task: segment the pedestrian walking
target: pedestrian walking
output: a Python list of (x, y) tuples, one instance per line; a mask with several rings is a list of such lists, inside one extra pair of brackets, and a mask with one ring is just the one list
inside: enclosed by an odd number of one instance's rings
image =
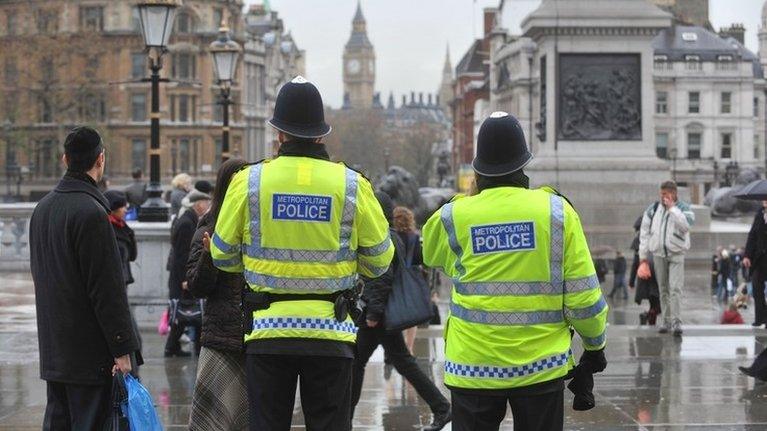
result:
[[(366, 281), (364, 298), (367, 304), (366, 322), (359, 329), (357, 336), (356, 356), (354, 363), (352, 402), (352, 415), (360, 397), (366, 365), (374, 351), (381, 346), (393, 367), (414, 387), (419, 396), (427, 402), (433, 414), (433, 422), (428, 426), (423, 428), (424, 431), (439, 431), (451, 421), (450, 403), (417, 364), (416, 360), (408, 349), (402, 331), (387, 331), (382, 324), (386, 318), (385, 312), (389, 294), (398, 271), (404, 270), (397, 263), (397, 256), (408, 255), (408, 244), (414, 244), (414, 237), (409, 235), (403, 223), (407, 223), (407, 209), (402, 207), (393, 208), (392, 199), (385, 192), (377, 192), (376, 196), (387, 219), (396, 227), (398, 214), (400, 219), (399, 224), (400, 230), (391, 229), (391, 233), (395, 246), (395, 257), (388, 271), (381, 277)], [(403, 236), (412, 240), (410, 242), (402, 241)]]
[[(130, 263), (137, 259), (137, 244), (134, 232), (126, 222), (126, 217), (129, 207), (125, 193), (117, 190), (109, 190), (104, 195), (109, 205), (110, 210), (109, 217), (109, 221), (114, 231), (121, 260), (123, 277), (126, 288), (135, 281), (133, 277)], [(141, 351), (142, 341), (139, 330), (132, 312), (131, 314), (132, 322), (139, 346), (139, 349), (131, 356), (133, 368), (131, 372), (135, 377), (139, 377), (138, 370), (139, 366), (144, 363)]]
[(732, 260), (728, 250), (723, 248), (720, 253), (718, 261), (717, 277), (718, 281), (717, 298), (719, 301), (726, 304), (733, 288), (733, 284), (731, 278), (732, 271), (731, 270)]
[[(496, 112), (483, 122), (478, 133), (477, 154), (473, 162), (478, 194), (453, 200), (431, 216), (423, 229), (424, 262), (428, 266), (442, 268), (453, 280), (454, 286), (445, 336), (445, 383), (452, 393), (453, 431), (498, 430), (510, 403), (516, 430), (562, 430), (564, 421), (564, 379), (572, 371), (580, 376), (572, 390), (585, 395), (588, 379), (605, 368), (605, 330), (608, 310), (577, 213), (566, 199), (550, 188), (531, 190), (523, 169), (532, 158), (525, 141), (523, 130), (517, 119), (504, 112)], [(573, 371), (574, 362), (571, 356), (571, 327), (580, 335), (585, 351), (577, 368)]]
[(179, 216), (183, 214), (186, 210), (190, 209), (192, 205), (189, 200), (190, 194), (196, 191), (209, 195), (213, 192), (213, 185), (208, 181), (204, 180), (200, 180), (195, 183), (193, 187), (186, 196), (182, 199), (181, 203), (181, 207), (178, 213)]
[(251, 430), (287, 430), (291, 427), (297, 380), (301, 386), (301, 402), (307, 429), (341, 431), (351, 430), (351, 388), (354, 351), (357, 329), (348, 311), (355, 309), (354, 290), (358, 273), (369, 278), (379, 277), (386, 272), (393, 256), (388, 224), (366, 178), (343, 164), (331, 162), (322, 140), (332, 129), (325, 122), (322, 98), (316, 87), (302, 77), (297, 77), (280, 89), (270, 123), (278, 132), (280, 146), (277, 158), (247, 167), (233, 177), (217, 221), (211, 248), (214, 264), (223, 271), (243, 273), (250, 288), (244, 295), (246, 313), (245, 344)]
[(103, 175), (105, 163), (104, 146), (97, 131), (88, 127), (77, 127), (68, 134), (64, 143), (64, 159), (67, 171), (54, 190), (37, 204), (30, 221), (31, 273), (34, 281), (40, 364), (40, 375), (47, 385), (47, 402), (42, 430), (101, 430), (111, 410), (112, 374), (117, 372), (128, 373), (132, 369), (130, 354), (140, 349), (129, 310), (120, 255), (114, 233), (108, 218), (109, 204), (97, 187), (97, 182)]
[(625, 258), (621, 252), (617, 250), (616, 257), (613, 263), (613, 274), (614, 272), (613, 288), (608, 296), (612, 299), (616, 292), (620, 293), (624, 300), (628, 299), (628, 292), (626, 286), (626, 277), (627, 263)]
[(133, 182), (125, 188), (125, 192), (126, 198), (131, 208), (136, 209), (140, 208), (145, 203), (148, 198), (147, 183), (142, 180), (143, 174), (142, 170), (137, 168), (131, 173)]
[(638, 277), (647, 278), (651, 277), (648, 259), (651, 253), (654, 261), (655, 271), (659, 287), (663, 312), (663, 324), (659, 330), (660, 334), (672, 331), (675, 336), (681, 336), (683, 332), (681, 314), (682, 290), (684, 286), (684, 260), (686, 251), (690, 249), (690, 228), (694, 222), (695, 216), (687, 203), (678, 200), (677, 185), (672, 181), (665, 181), (660, 188), (660, 200), (650, 205), (644, 213), (640, 234), (640, 266), (638, 270)]
[(192, 179), (187, 173), (182, 173), (175, 176), (172, 180), (171, 184), (172, 188), (169, 197), (169, 201), (171, 208), (171, 216), (177, 216), (182, 207), (182, 201), (192, 189)]
[(743, 259), (743, 266), (750, 269), (750, 273), (752, 285), (752, 293), (754, 300), (754, 307), (755, 317), (752, 326), (758, 327), (767, 324), (767, 317), (765, 299), (765, 282), (767, 279), (767, 212), (764, 211), (767, 206), (767, 201), (763, 201), (763, 206), (756, 214), (750, 230), (748, 236)]
[(190, 431), (239, 431), (248, 429), (248, 406), (243, 339), (242, 291), (246, 287), (242, 274), (225, 272), (215, 268), (210, 253), (210, 239), (232, 176), (246, 166), (246, 161), (239, 159), (229, 159), (220, 166), (212, 196), (210, 210), (202, 216), (193, 238), (187, 268), (188, 289), (196, 299), (206, 299), (200, 340), (201, 348), (197, 367), (197, 377), (192, 399)]
[[(423, 256), (420, 235), (416, 232), (415, 219), (413, 212), (409, 209), (401, 206), (396, 206), (391, 213), (392, 223), (393, 230), (399, 237), (403, 244), (413, 244), (412, 257), (413, 255), (412, 265), (416, 266), (420, 268), (423, 264)], [(414, 355), (414, 346), (418, 327), (414, 326), (403, 331), (406, 346), (411, 355)], [(424, 278), (428, 278), (424, 270)]]
[[(184, 213), (173, 223), (171, 231), (171, 240), (169, 286), (169, 298), (172, 304), (171, 326), (165, 346), (164, 357), (183, 356), (191, 356), (191, 352), (181, 350), (180, 339), (188, 326), (178, 319), (177, 310), (190, 303), (193, 298), (189, 292), (186, 268), (190, 253), (191, 243), (198, 225), (199, 218), (209, 210), (211, 196), (200, 192), (192, 192), (189, 197), (192, 208)], [(199, 349), (199, 326), (192, 324), (191, 328), (193, 333), (191, 340), (198, 351)]]

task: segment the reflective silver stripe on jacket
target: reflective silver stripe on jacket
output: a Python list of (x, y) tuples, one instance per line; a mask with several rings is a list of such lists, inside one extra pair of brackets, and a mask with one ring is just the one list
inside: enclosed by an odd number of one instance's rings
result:
[(594, 304), (590, 306), (584, 308), (580, 308), (576, 309), (565, 307), (565, 314), (568, 319), (580, 320), (587, 319), (591, 318), (597, 315), (607, 307), (607, 304), (603, 296), (600, 296), (600, 300)]
[(354, 219), (357, 203), (357, 173), (350, 169), (346, 168), (345, 185), (345, 195), (341, 219), (339, 239), (340, 250), (311, 250), (270, 248), (261, 246), (260, 212), (261, 208), (260, 201), (260, 188), (263, 165), (258, 164), (251, 167), (248, 186), (251, 244), (242, 244), (242, 252), (250, 258), (288, 262), (299, 262), (336, 263), (356, 260), (357, 255), (356, 251), (350, 249), (350, 245)]
[(567, 352), (553, 355), (549, 357), (537, 360), (528, 364), (520, 364), (508, 367), (485, 365), (471, 365), (459, 364), (449, 360), (445, 361), (445, 373), (461, 377), (507, 379), (527, 376), (541, 372), (561, 367), (567, 364), (572, 352)]
[(569, 280), (564, 280), (565, 286), (565, 293), (576, 293), (590, 290), (595, 288), (599, 288), (600, 284), (598, 279), (595, 274), (590, 276), (582, 278)]
[(560, 196), (552, 194), (550, 198), (551, 213), (550, 218), (551, 227), (550, 248), (551, 255), (550, 258), (550, 282), (562, 292), (563, 272), (564, 240), (564, 213), (563, 200)]
[(335, 292), (352, 288), (356, 282), (357, 274), (338, 278), (304, 278), (282, 277), (271, 276), (257, 273), (245, 269), (244, 276), (249, 285), (258, 286), (281, 290), (306, 290), (314, 292), (319, 291)]
[(552, 295), (561, 295), (562, 292), (560, 288), (548, 282), (461, 282), (454, 278), (453, 284), (457, 292), (463, 295), (507, 296)]
[(562, 310), (519, 312), (494, 312), (479, 310), (469, 309), (454, 303), (450, 303), (450, 309), (451, 315), (465, 321), (482, 324), (499, 325), (528, 325), (543, 324), (562, 323), (564, 319)]
[(599, 336), (595, 337), (586, 337), (582, 335), (581, 336), (582, 341), (587, 345), (593, 347), (598, 347), (602, 345), (605, 341), (606, 339), (606, 333), (602, 332)]
[(389, 249), (391, 238), (390, 233), (387, 229), (387, 233), (385, 239), (379, 243), (373, 246), (358, 246), (357, 251), (360, 255), (371, 257), (377, 256), (385, 252)]
[(441, 214), (441, 221), (448, 236), (448, 240), (450, 248), (456, 256), (455, 267), (460, 277), (463, 276), (466, 271), (461, 261), (463, 253), (462, 247), (458, 241), (455, 228), (453, 216), (453, 202), (449, 202), (442, 207)]

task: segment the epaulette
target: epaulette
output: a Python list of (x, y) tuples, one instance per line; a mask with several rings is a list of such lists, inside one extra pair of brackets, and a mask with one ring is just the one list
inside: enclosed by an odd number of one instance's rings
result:
[(361, 170), (353, 168), (354, 167), (349, 166), (346, 162), (342, 161), (338, 161), (337, 163), (344, 165), (346, 168), (358, 173), (359, 174), (365, 179), (372, 184), (372, 182)]
[(552, 194), (554, 194), (562, 198), (574, 209), (575, 207), (569, 199), (552, 186), (547, 185), (545, 186), (540, 187), (540, 189)]
[(266, 163), (270, 161), (270, 159), (265, 158), (254, 162), (247, 163), (241, 167), (238, 171), (239, 172), (248, 168), (249, 167), (257, 165), (262, 163)]
[(467, 194), (463, 193), (457, 193), (451, 197), (448, 201), (449, 202), (453, 202), (463, 198), (467, 197)]

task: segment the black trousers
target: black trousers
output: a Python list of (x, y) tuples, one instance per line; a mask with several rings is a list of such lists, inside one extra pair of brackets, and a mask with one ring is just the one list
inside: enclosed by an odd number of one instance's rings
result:
[[(754, 299), (755, 323), (759, 324), (763, 324), (767, 323), (766, 307), (765, 300), (765, 292), (764, 294), (765, 287), (764, 283), (767, 278), (767, 269), (759, 268), (754, 270), (752, 277), (752, 290)], [(764, 264), (760, 265), (764, 267)]]
[(449, 409), (451, 403), (442, 394), (432, 381), (418, 366), (416, 360), (410, 353), (407, 348), (401, 331), (387, 331), (381, 328), (359, 328), (356, 345), (357, 355), (354, 363), (352, 401), (352, 413), (359, 400), (364, 379), (365, 367), (371, 356), (378, 346), (382, 345), (389, 362), (406, 380), (412, 384), (418, 395), (426, 401), (433, 413), (443, 413)]
[(458, 391), (452, 391), (453, 420), (452, 425), (452, 431), (497, 431), (506, 414), (507, 402), (511, 406), (514, 422), (514, 431), (562, 431), (564, 421), (564, 391), (557, 391), (540, 395), (510, 396), (476, 395)]
[(247, 354), (246, 363), (251, 431), (287, 431), (291, 429), (297, 381), (300, 382), (301, 401), (307, 431), (351, 431), (351, 387), (353, 359), (336, 357), (254, 354)]
[(79, 431), (84, 430), (101, 431), (105, 422), (109, 418), (111, 403), (111, 381), (99, 386), (69, 384), (48, 381), (47, 386), (47, 402), (42, 429), (46, 431), (65, 431), (72, 430)]
[[(165, 346), (165, 353), (177, 353), (183, 349), (181, 349), (180, 338), (184, 333), (187, 327), (187, 325), (183, 325), (172, 323), (167, 338)], [(196, 325), (188, 325), (190, 327), (194, 328), (194, 335), (191, 340), (198, 355), (201, 346), (200, 345), (199, 340), (201, 331), (201, 327)]]

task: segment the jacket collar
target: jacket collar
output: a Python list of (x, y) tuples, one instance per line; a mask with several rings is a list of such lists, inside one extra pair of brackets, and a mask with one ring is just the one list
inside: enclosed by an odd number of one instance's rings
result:
[(85, 174), (67, 172), (62, 178), (54, 190), (54, 192), (61, 193), (81, 193), (88, 194), (98, 202), (108, 214), (110, 212), (109, 203), (98, 188), (97, 188), (93, 179)]
[(324, 144), (316, 143), (287, 141), (282, 144), (281, 145), (278, 152), (278, 156), (286, 156), (309, 157), (328, 161), (331, 160)]

